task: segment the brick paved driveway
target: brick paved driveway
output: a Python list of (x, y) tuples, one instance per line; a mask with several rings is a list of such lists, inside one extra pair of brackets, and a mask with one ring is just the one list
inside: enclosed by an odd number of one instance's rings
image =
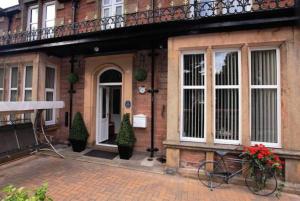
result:
[[(203, 201), (207, 200), (212, 201), (249, 201), (272, 200), (278, 200), (274, 197), (270, 197), (266, 198), (252, 195), (245, 187), (230, 185), (226, 185), (222, 188), (211, 192), (196, 180), (174, 176), (164, 175), (146, 172), (137, 171), (109, 166), (66, 159), (64, 160), (52, 157), (33, 156), (28, 158), (0, 167), (0, 187), (9, 183), (31, 188), (46, 182), (49, 184), (49, 192), (55, 201), (82, 201), (105, 200), (113, 201), (117, 200), (128, 201), (133, 201), (137, 200), (144, 201), (160, 200), (164, 201), (168, 200), (173, 201)], [(288, 194), (283, 194), (280, 200), (287, 201), (293, 201), (300, 200), (299, 196)]]

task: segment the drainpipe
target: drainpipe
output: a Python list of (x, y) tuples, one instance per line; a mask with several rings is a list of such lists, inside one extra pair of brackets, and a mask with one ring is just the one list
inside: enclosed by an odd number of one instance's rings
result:
[[(74, 84), (70, 83), (70, 87), (69, 92), (70, 96), (69, 105), (69, 129), (71, 129), (72, 125), (72, 119), (73, 103), (73, 95), (76, 91), (74, 89)], [(72, 54), (70, 61), (71, 66), (70, 73), (74, 73), (74, 65), (76, 61), (75, 58), (74, 54)]]
[(154, 153), (158, 151), (158, 149), (154, 147), (155, 139), (154, 140), (155, 134), (155, 97), (155, 93), (157, 93), (160, 91), (157, 89), (155, 89), (155, 59), (156, 53), (155, 55), (155, 50), (152, 46), (151, 52), (149, 55), (151, 58), (151, 89), (147, 90), (149, 91), (147, 92), (151, 94), (151, 137), (150, 148), (147, 149), (148, 152), (150, 152), (150, 157), (152, 158), (154, 157)]
[[(69, 103), (69, 132), (70, 132), (72, 125), (72, 119), (73, 113), (72, 115), (73, 105), (73, 95), (76, 91), (74, 89), (74, 84), (70, 83), (70, 87), (69, 92), (70, 96)], [(75, 33), (75, 29), (76, 15), (79, 1), (77, 0), (72, 0), (72, 24), (73, 34)], [(70, 61), (71, 66), (70, 73), (74, 73), (74, 68), (75, 62), (76, 62), (74, 53), (73, 52)]]
[(75, 28), (76, 19), (76, 15), (79, 2), (79, 0), (72, 0), (72, 25), (73, 35), (75, 32), (75, 30), (76, 26)]

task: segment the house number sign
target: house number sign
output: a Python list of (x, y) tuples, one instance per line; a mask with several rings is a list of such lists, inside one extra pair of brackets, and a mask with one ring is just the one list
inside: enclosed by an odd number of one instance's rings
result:
[(131, 101), (127, 100), (125, 102), (125, 106), (128, 110), (131, 106)]

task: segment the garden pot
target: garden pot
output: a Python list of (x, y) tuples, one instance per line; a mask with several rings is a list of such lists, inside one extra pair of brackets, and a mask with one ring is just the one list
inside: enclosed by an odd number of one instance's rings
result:
[(124, 146), (120, 145), (118, 145), (118, 149), (120, 158), (121, 159), (129, 160), (132, 155), (133, 151), (133, 147)]
[(85, 141), (79, 140), (70, 139), (69, 141), (71, 142), (72, 148), (74, 152), (83, 152), (81, 151), (85, 150), (87, 142), (85, 139)]

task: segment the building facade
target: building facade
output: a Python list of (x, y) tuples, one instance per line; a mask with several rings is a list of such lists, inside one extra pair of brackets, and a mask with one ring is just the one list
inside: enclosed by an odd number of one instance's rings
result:
[[(122, 114), (131, 113), (137, 140), (135, 151), (149, 151), (153, 154), (166, 156), (168, 166), (186, 174), (192, 173), (200, 160), (213, 159), (215, 150), (228, 150), (238, 154), (244, 146), (263, 144), (274, 149), (285, 162), (285, 181), (292, 183), (300, 183), (300, 146), (298, 142), (300, 134), (300, 104), (300, 92), (298, 79), (300, 51), (300, 29), (298, 25), (298, 16), (299, 1), (290, 0), (274, 1), (265, 0), (261, 1), (226, 1), (110, 0), (61, 0), (57, 1), (37, 0), (20, 0), (18, 6), (0, 10), (0, 97), (1, 101), (64, 100), (66, 107), (60, 110), (47, 110), (45, 114), (45, 122), (51, 134), (57, 142), (67, 142), (72, 118), (77, 111), (82, 113), (90, 135), (88, 141), (91, 146), (114, 146), (114, 139), (120, 125)], [(21, 114), (16, 116), (2, 116), (2, 120), (11, 120), (19, 118), (30, 118), (30, 114)], [(68, 80), (71, 73), (79, 77), (78, 82), (72, 85)], [(146, 73), (146, 78), (142, 80), (137, 78), (141, 72)]]

